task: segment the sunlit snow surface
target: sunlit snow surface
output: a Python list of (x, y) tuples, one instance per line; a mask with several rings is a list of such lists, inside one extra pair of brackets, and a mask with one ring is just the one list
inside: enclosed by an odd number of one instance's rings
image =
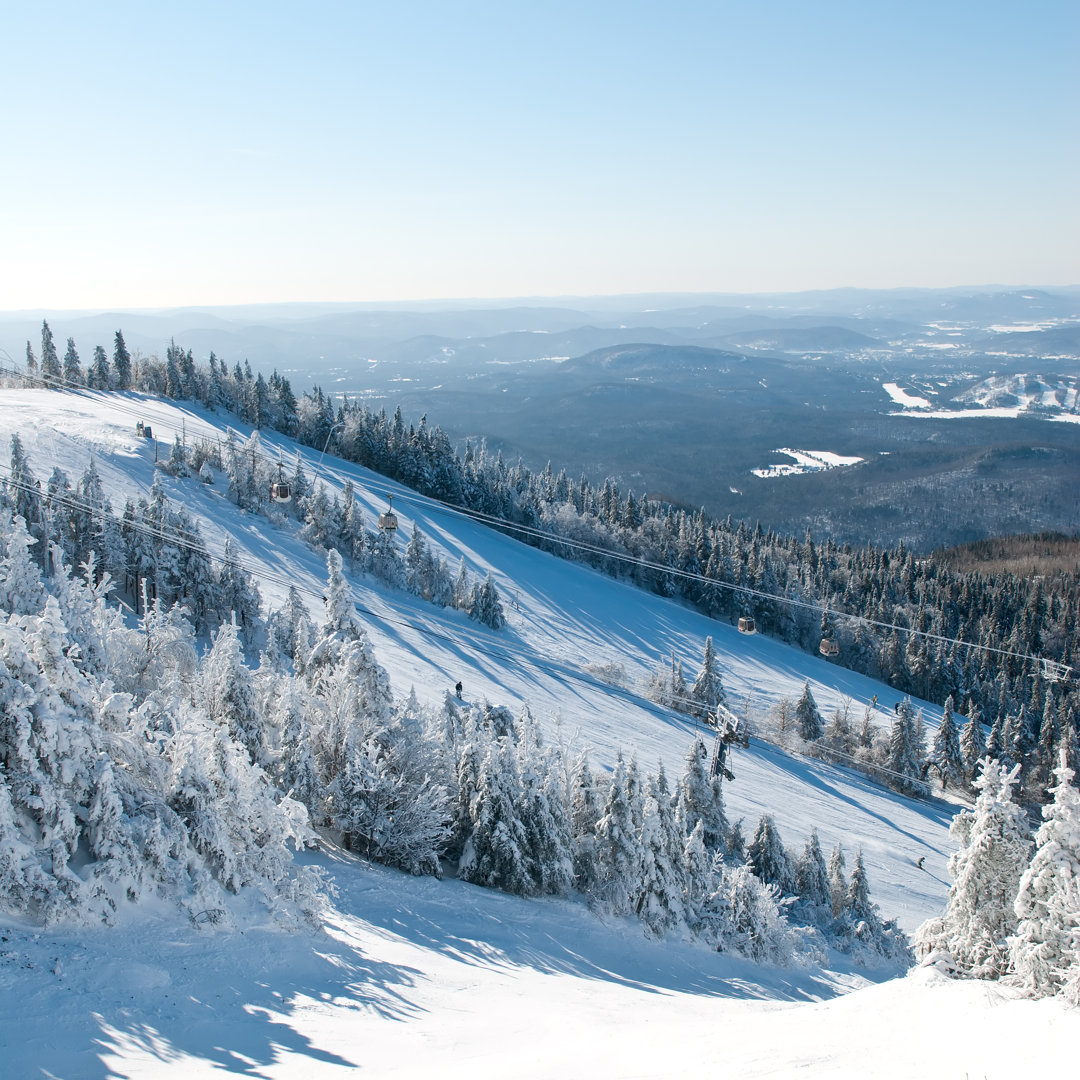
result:
[(841, 455), (827, 451), (805, 451), (786, 448), (780, 448), (775, 452), (791, 457), (795, 464), (782, 464), (750, 470), (754, 475), (764, 478), (810, 473), (837, 467), (854, 465), (864, 460), (862, 457)]
[(883, 388), (889, 395), (893, 402), (905, 408), (918, 409), (925, 409), (930, 407), (930, 402), (925, 398), (911, 394), (900, 387), (895, 382), (883, 383)]
[[(325, 853), (316, 857), (333, 872), (340, 894), (320, 936), (264, 930), (237, 900), (238, 933), (194, 930), (165, 913), (127, 912), (115, 929), (40, 931), (6, 922), (0, 929), (0, 1071), (5, 1077), (212, 1076), (224, 1070), (266, 1077), (343, 1076), (360, 1067), (373, 1076), (470, 1075), (644, 1077), (674, 1075), (924, 1077), (1040, 1075), (1075, 1051), (1080, 1019), (1054, 1003), (1012, 1002), (997, 987), (947, 982), (927, 973), (841, 995), (875, 977), (832, 957), (826, 969), (768, 969), (676, 941), (648, 942), (635, 922), (603, 924), (573, 901), (523, 901), (451, 881), (409, 878)], [(473, 573), (492, 573), (508, 611), (509, 628), (495, 633), (408, 595), (357, 579), (354, 593), (375, 649), (399, 696), (413, 686), (421, 699), (435, 703), (460, 678), (468, 700), (528, 706), (558, 740), (592, 747), (594, 765), (609, 767), (618, 748), (636, 752), (644, 767), (681, 771), (694, 723), (645, 702), (635, 687), (674, 651), (692, 675), (712, 634), (733, 707), (760, 716), (782, 695), (797, 697), (807, 679), (824, 715), (848, 697), (857, 717), (876, 693), (887, 724), (896, 697), (889, 688), (759, 635), (752, 636), (490, 532), (371, 473), (327, 459), (320, 474), (336, 488), (351, 476), (370, 523), (392, 491), (404, 544), (415, 521), (453, 567), (463, 555)], [(817, 827), (824, 847), (863, 848), (875, 901), (910, 930), (943, 907), (952, 805), (904, 799), (847, 770), (795, 757), (756, 741), (733, 760), (736, 780), (725, 787), (729, 815), (751, 831), (762, 811), (774, 814), (787, 845), (800, 847), (810, 827)], [(56, 465), (75, 483), (93, 456), (117, 512), (133, 486), (145, 493), (153, 480), (154, 443), (134, 436), (136, 420), (152, 424), (164, 457), (174, 437), (222, 436), (225, 419), (139, 397), (0, 390), (0, 439), (19, 431), (34, 473), (45, 484)], [(163, 477), (167, 492), (199, 518), (204, 539), (216, 553), (231, 534), (239, 560), (256, 571), (264, 603), (277, 607), (294, 581), (318, 613), (326, 560), (296, 540), (293, 524), (238, 512), (219, 488)], [(625, 667), (628, 685), (612, 689), (584, 670), (610, 661)], [(297, 449), (287, 440), (263, 431), (265, 452), (291, 461)], [(303, 449), (310, 478), (319, 454)], [(939, 711), (923, 706), (931, 726)]]

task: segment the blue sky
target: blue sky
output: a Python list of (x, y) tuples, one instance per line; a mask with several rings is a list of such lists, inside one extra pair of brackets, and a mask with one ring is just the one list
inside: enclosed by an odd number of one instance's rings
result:
[(976, 284), (1071, 284), (1080, 282), (1079, 2), (957, 2), (563, 3), (313, 3), (58, 4), (6, 6), (0, 72), (0, 120), (6, 163), (0, 174), (0, 309), (141, 307), (305, 300), (365, 300)]

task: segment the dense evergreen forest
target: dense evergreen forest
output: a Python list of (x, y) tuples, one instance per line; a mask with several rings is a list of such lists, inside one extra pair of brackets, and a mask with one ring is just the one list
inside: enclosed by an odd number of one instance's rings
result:
[[(270, 428), (405, 483), (421, 493), (482, 516), (521, 539), (692, 605), (720, 620), (752, 616), (758, 630), (812, 652), (826, 639), (836, 647), (831, 661), (889, 683), (899, 696), (914, 695), (942, 704), (951, 699), (960, 715), (987, 726), (987, 751), (1004, 764), (1019, 763), (1023, 797), (1045, 801), (1057, 750), (1064, 749), (1073, 768), (1080, 772), (1080, 699), (1075, 678), (1070, 678), (1080, 615), (1080, 574), (1064, 568), (1034, 576), (1003, 569), (991, 572), (954, 570), (944, 559), (918, 559), (904, 549), (852, 548), (823, 538), (782, 536), (742, 522), (720, 521), (623, 491), (610, 480), (600, 485), (490, 455), (482, 443), (457, 452), (438, 425), (406, 424), (399, 409), (391, 417), (354, 400), (337, 400), (317, 387), (297, 399), (284, 376), (254, 374), (248, 362), (230, 368), (211, 353), (207, 364), (196, 363), (191, 352), (171, 343), (164, 359), (131, 357), (118, 330), (111, 361), (101, 345), (84, 373), (72, 340), (61, 363), (46, 322), (43, 326), (40, 363), (28, 342), (25, 376), (49, 384), (147, 392), (229, 411), (257, 428)], [(322, 500), (321, 540), (337, 547), (347, 523), (343, 506)], [(265, 499), (276, 463), (254, 461), (265, 482), (249, 487), (253, 502)], [(302, 472), (291, 479), (301, 493), (307, 481)]]

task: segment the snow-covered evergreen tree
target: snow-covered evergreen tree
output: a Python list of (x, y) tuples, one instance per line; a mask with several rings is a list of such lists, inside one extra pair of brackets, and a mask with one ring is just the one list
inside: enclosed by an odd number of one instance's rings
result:
[(797, 894), (802, 905), (813, 911), (827, 912), (831, 915), (832, 901), (828, 870), (821, 849), (816, 828), (812, 829), (803, 851), (796, 863), (795, 872)]
[(587, 897), (593, 897), (598, 883), (596, 830), (602, 811), (599, 791), (586, 753), (582, 752), (575, 761), (569, 783), (569, 807), (573, 842), (572, 857), (575, 889)]
[(846, 862), (842, 847), (839, 843), (834, 847), (829, 859), (827, 870), (832, 910), (834, 917), (839, 917), (845, 906), (848, 890), (848, 879), (846, 873)]
[(945, 702), (942, 719), (934, 739), (930, 759), (930, 764), (940, 777), (943, 791), (950, 783), (958, 783), (964, 774), (964, 763), (958, 734), (953, 716), (953, 700), (951, 696)]
[(684, 923), (686, 918), (684, 896), (686, 885), (683, 869), (685, 838), (678, 830), (673, 799), (661, 764), (655, 779), (651, 781), (645, 802), (641, 838), (642, 866), (636, 912), (652, 935), (663, 936)]
[(898, 705), (890, 736), (889, 750), (886, 764), (891, 773), (890, 781), (905, 791), (916, 793), (925, 790), (921, 779), (923, 770), (922, 749), (919, 740), (914, 710), (909, 699), (905, 698)]
[(702, 829), (702, 841), (709, 852), (720, 851), (725, 847), (729, 826), (724, 810), (721, 774), (712, 775), (709, 764), (709, 751), (699, 737), (691, 746), (687, 755), (685, 769), (680, 787), (681, 801), (680, 813), (683, 833), (689, 836), (700, 822)]
[(975, 780), (981, 763), (987, 754), (986, 741), (981, 721), (981, 714), (975, 705), (969, 702), (967, 714), (968, 718), (960, 733), (960, 743), (965, 781), (970, 784)]
[(483, 584), (474, 585), (471, 596), (468, 611), (470, 617), (484, 625), (496, 630), (501, 629), (506, 623), (506, 618), (495, 586), (489, 572)]
[(777, 887), (763, 883), (747, 866), (730, 866), (720, 863), (714, 876), (715, 887), (703, 908), (703, 934), (722, 952), (736, 952), (756, 961), (784, 965), (792, 962), (798, 947), (797, 936), (793, 933), (781, 908)]
[(208, 712), (211, 720), (225, 724), (232, 738), (246, 750), (252, 762), (264, 768), (270, 766), (270, 754), (263, 710), (258, 706), (251, 669), (245, 664), (235, 619), (220, 625), (214, 636), (212, 647), (202, 666), (202, 671)]
[(806, 742), (815, 742), (824, 735), (824, 723), (809, 686), (810, 681), (806, 680), (799, 700), (796, 705), (795, 714), (799, 736)]
[(633, 910), (639, 888), (643, 858), (639, 827), (635, 824), (628, 787), (627, 767), (620, 753), (617, 758), (601, 817), (596, 826), (596, 843), (597, 893), (599, 901), (614, 914), (628, 914)]
[(784, 895), (796, 895), (796, 884), (794, 870), (790, 859), (781, 839), (775, 821), (771, 815), (765, 813), (759, 821), (754, 837), (747, 849), (747, 863), (755, 875), (767, 884), (773, 885)]
[(978, 792), (973, 810), (963, 810), (953, 821), (950, 832), (959, 845), (948, 865), (954, 880), (943, 916), (924, 923), (917, 932), (916, 947), (920, 958), (939, 951), (947, 953), (957, 972), (979, 978), (998, 978), (1009, 971), (1009, 936), (1016, 932), (1017, 918), (1014, 907), (1022, 875), (1027, 867), (1031, 844), (1023, 811), (1012, 798), (1018, 767), (1006, 771), (998, 761), (986, 758), (975, 786)]
[(1054, 801), (1043, 809), (1044, 820), (1035, 834), (1035, 853), (1020, 880), (1014, 909), (1018, 922), (1015, 933), (1009, 940), (1010, 960), (1017, 981), (1030, 996), (1044, 996), (1064, 991), (1070, 976), (1075, 980), (1080, 962), (1080, 793), (1073, 783), (1074, 774), (1062, 753), (1055, 771), (1057, 783), (1053, 789)]
[(512, 741), (504, 737), (491, 744), (481, 764), (475, 799), (472, 808), (472, 830), (467, 840), (458, 865), (458, 877), (466, 881), (526, 896), (536, 894), (537, 886), (529, 858), (529, 837), (518, 813), (522, 790)]
[(690, 701), (687, 711), (701, 719), (710, 719), (716, 714), (717, 706), (726, 703), (726, 695), (713, 646), (712, 637), (708, 636), (705, 641), (704, 654), (701, 668), (688, 694)]

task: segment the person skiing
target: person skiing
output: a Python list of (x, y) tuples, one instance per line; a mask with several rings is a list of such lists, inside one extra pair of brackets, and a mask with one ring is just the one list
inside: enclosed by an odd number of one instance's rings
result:
[(462, 700), (463, 685), (461, 681), (457, 681), (455, 689), (456, 697), (460, 700)]

